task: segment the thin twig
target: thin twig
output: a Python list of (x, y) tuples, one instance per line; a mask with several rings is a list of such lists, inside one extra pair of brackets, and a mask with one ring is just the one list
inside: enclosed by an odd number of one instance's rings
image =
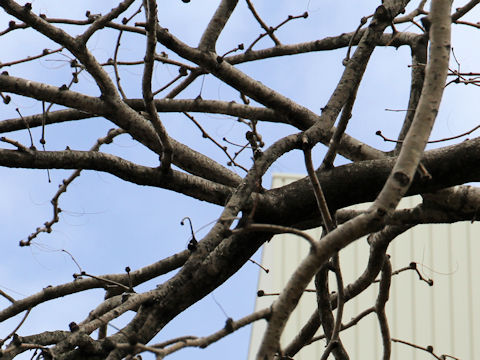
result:
[(184, 67), (180, 67), (179, 70), (179, 74), (173, 79), (165, 85), (163, 86), (159, 89), (154, 92), (153, 91), (153, 96), (154, 96), (163, 91), (169, 87), (183, 77), (187, 76), (188, 75), (187, 71)]
[[(397, 275), (405, 271), (412, 270), (414, 270), (417, 274), (419, 276), (419, 280), (423, 281), (429, 285), (429, 286), (433, 286), (434, 282), (432, 279), (428, 279), (423, 276), (418, 269), (417, 264), (418, 263), (412, 262), (407, 266), (399, 269), (392, 272), (392, 276)], [(373, 282), (380, 282), (380, 280), (376, 280)]]
[(201, 132), (203, 138), (207, 138), (208, 139), (212, 142), (226, 154), (229, 160), (229, 164), (233, 165), (245, 171), (245, 173), (249, 171), (244, 167), (236, 162), (235, 159), (238, 154), (238, 152), (233, 158), (228, 152), (228, 147), (224, 146), (219, 143), (212, 137), (206, 132), (200, 124), (193, 116), (186, 112), (181, 112), (194, 123)]
[(29, 56), (23, 59), (12, 61), (10, 62), (0, 63), (0, 68), (5, 67), (11, 66), (35, 60), (55, 53), (60, 52), (65, 48), (61, 47), (55, 50), (44, 49), (41, 54), (40, 54), (33, 56)]
[(202, 70), (198, 69), (195, 69), (191, 71), (191, 72), (184, 80), (173, 89), (164, 97), (167, 99), (171, 99), (175, 97), (181, 92), (184, 90), (192, 83), (201, 75), (205, 74), (206, 73)]
[(30, 313), (32, 308), (29, 308), (26, 312), (19, 324), (7, 335), (4, 339), (0, 340), (0, 346), (1, 346), (10, 338), (15, 335), (17, 331), (18, 331), (25, 321)]
[[(354, 326), (358, 324), (359, 321), (368, 315), (375, 312), (375, 308), (373, 306), (363, 311), (353, 318), (346, 324), (341, 326), (341, 331), (345, 330)], [(315, 342), (320, 340), (325, 339), (326, 336), (327, 335), (323, 334), (318, 336), (312, 337), (311, 341), (307, 344), (311, 344)]]
[(259, 263), (254, 260), (250, 258), (249, 261), (261, 268), (264, 272), (265, 270), (265, 273), (269, 273), (270, 270), (267, 268), (266, 268)]
[(14, 140), (4, 137), (0, 137), (0, 141), (11, 144), (12, 145), (16, 147), (17, 147), (18, 151), (26, 152), (27, 153), (31, 153), (33, 150), (26, 147), (20, 143)]
[[(160, 356), (164, 357), (185, 347), (196, 347), (205, 348), (238, 329), (251, 323), (259, 320), (268, 318), (271, 312), (271, 307), (267, 308), (263, 309), (246, 316), (236, 321), (230, 319), (226, 323), (224, 328), (208, 336), (199, 338), (187, 337), (178, 338), (178, 342), (174, 343), (169, 347), (161, 346), (164, 347)], [(157, 348), (164, 344), (159, 344), (158, 345), (154, 345), (151, 347)]]
[(352, 111), (355, 100), (358, 87), (357, 85), (353, 91), (351, 95), (348, 99), (343, 108), (341, 116), (335, 131), (330, 140), (327, 152), (323, 160), (320, 170), (327, 169), (332, 168), (338, 149), (342, 137), (346, 130), (349, 121), (352, 115)]
[(331, 232), (335, 227), (327, 203), (317, 176), (316, 175), (313, 165), (311, 153), (311, 146), (309, 143), (308, 138), (304, 135), (302, 138), (302, 144), (304, 155), (305, 164), (314, 192), (318, 207), (322, 217), (323, 223), (326, 229), (327, 233)]
[(12, 297), (6, 293), (2, 290), (0, 288), (0, 296), (3, 296), (4, 297), (12, 303), (15, 303), (16, 300)]
[(255, 45), (256, 44), (264, 37), (268, 35), (272, 34), (276, 31), (281, 27), (290, 21), (293, 20), (301, 18), (307, 18), (308, 16), (308, 12), (304, 12), (303, 14), (295, 16), (289, 15), (286, 20), (283, 21), (278, 25), (274, 27), (269, 27), (268, 31), (259, 35), (252, 43), (247, 49), (246, 52), (248, 52), (252, 50)]
[(277, 225), (269, 224), (261, 224), (255, 223), (253, 224), (248, 224), (248, 226), (234, 230), (233, 229), (233, 233), (236, 233), (246, 231), (256, 231), (271, 232), (277, 234), (285, 233), (289, 233), (297, 235), (303, 238), (308, 241), (312, 247), (314, 243), (314, 239), (309, 235), (305, 232), (291, 227)]
[(25, 120), (20, 111), (19, 108), (15, 108), (16, 112), (19, 114), (20, 118), (24, 121), (26, 128), (27, 128), (31, 143), (30, 149), (34, 150), (35, 148), (33, 140), (33, 138), (28, 122)]
[(157, 5), (155, 0), (144, 0), (144, 6), (146, 14), (146, 18), (148, 26), (146, 27), (147, 33), (147, 44), (145, 54), (145, 63), (142, 81), (142, 91), (145, 104), (145, 108), (149, 115), (149, 118), (158, 136), (162, 148), (161, 163), (160, 169), (164, 172), (168, 172), (170, 169), (173, 154), (173, 150), (169, 136), (160, 120), (153, 101), (153, 96), (151, 88), (153, 70), (154, 66), (154, 57), (157, 39), (156, 37), (157, 23)]
[[(29, 246), (32, 241), (41, 233), (51, 233), (52, 229), (52, 226), (60, 220), (59, 215), (62, 211), (59, 206), (59, 199), (62, 194), (66, 192), (68, 187), (76, 178), (80, 176), (82, 170), (78, 169), (73, 172), (68, 178), (63, 180), (62, 183), (50, 202), (53, 207), (53, 215), (52, 219), (44, 223), (44, 227), (39, 227), (32, 233), (28, 236), (27, 240), (20, 240), (20, 246)], [(99, 138), (94, 146), (89, 151), (99, 151), (101, 145), (106, 144), (110, 144), (113, 140), (113, 138), (126, 132), (122, 129), (111, 129), (105, 137)]]
[(266, 25), (266, 24), (261, 18), (254, 7), (251, 1), (250, 0), (246, 0), (248, 8), (249, 8), (252, 14), (260, 25), (265, 31), (275, 44), (276, 45), (281, 45), (281, 43), (275, 35), (272, 28)]
[(378, 319), (383, 345), (383, 360), (389, 360), (391, 353), (391, 341), (389, 328), (388, 324), (388, 320), (386, 315), (385, 308), (386, 302), (388, 301), (391, 282), (392, 270), (390, 261), (388, 255), (384, 255), (383, 267), (382, 268), (379, 290), (375, 305), (375, 311)]
[(343, 65), (346, 65), (347, 63), (350, 59), (350, 55), (352, 46), (353, 46), (354, 40), (358, 34), (363, 25), (365, 25), (368, 19), (368, 18), (373, 17), (374, 14), (372, 14), (365, 17), (362, 17), (360, 23), (353, 34), (353, 35), (350, 39), (348, 46), (346, 55), (344, 59), (343, 60)]
[[(457, 139), (464, 136), (468, 135), (480, 128), (480, 125), (478, 125), (473, 128), (472, 129), (461, 134), (450, 137), (445, 138), (436, 140), (430, 140), (427, 142), (428, 144), (437, 143), (453, 140)], [(379, 129), (375, 134), (380, 137), (386, 142), (401, 143), (403, 143), (403, 140), (396, 140), (388, 138), (385, 136), (383, 134)]]
[(459, 360), (461, 360), (458, 358), (450, 355), (444, 354), (443, 354), (439, 356), (434, 353), (434, 347), (430, 345), (426, 347), (423, 347), (406, 341), (395, 338), (392, 338), (391, 341), (407, 345), (416, 349), (422, 350), (429, 353), (435, 358), (438, 360), (445, 360), (447, 357), (452, 359)]
[(122, 289), (127, 293), (132, 292), (133, 289), (130, 287), (118, 282), (108, 279), (89, 274), (83, 271), (79, 274), (74, 274), (74, 278), (79, 278), (83, 276), (89, 277), (106, 283), (107, 284), (112, 285), (118, 287)]

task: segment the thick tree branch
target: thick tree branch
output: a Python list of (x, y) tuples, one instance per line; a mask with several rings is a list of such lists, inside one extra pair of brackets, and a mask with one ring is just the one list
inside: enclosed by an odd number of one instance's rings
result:
[[(203, 113), (222, 114), (247, 119), (271, 122), (275, 122), (288, 123), (282, 114), (276, 112), (266, 108), (245, 105), (234, 102), (229, 102), (214, 100), (192, 99), (183, 99), (179, 100), (171, 99), (154, 99), (153, 103), (158, 112), (196, 112)], [(95, 116), (95, 113), (89, 113), (75, 109), (67, 109), (48, 112), (45, 117), (45, 125), (90, 118)], [(24, 116), (23, 119), (19, 118), (8, 119), (0, 121), (0, 133), (20, 130), (25, 129), (25, 122), (27, 122), (30, 128), (41, 126), (44, 118), (44, 114), (36, 114), (38, 115)], [(137, 111), (145, 111), (145, 107), (142, 100), (138, 99), (128, 99), (124, 102)]]
[[(367, 30), (363, 29), (358, 32), (352, 32), (346, 33), (336, 36), (328, 37), (314, 41), (294, 44), (276, 45), (278, 46), (257, 50), (253, 50), (240, 54), (227, 56), (223, 59), (233, 65), (248, 62), (264, 59), (283, 56), (294, 55), (313, 52), (334, 50), (347, 47), (351, 44), (357, 46)], [(407, 32), (396, 33), (393, 39), (391, 34), (382, 34), (377, 41), (377, 46), (389, 46), (398, 47), (411, 44), (414, 39), (420, 35)]]
[[(37, 31), (54, 41), (63, 46), (76, 56), (79, 61), (84, 65), (86, 69), (95, 80), (103, 95), (107, 98), (113, 99), (118, 96), (114, 83), (95, 58), (88, 50), (85, 43), (82, 38), (74, 38), (62, 30), (52, 25), (39, 16), (35, 15), (32, 11), (19, 5), (11, 0), (4, 0), (0, 5), (6, 12), (23, 21)], [(100, 25), (103, 23), (104, 19), (102, 17), (97, 24)], [(112, 14), (117, 14), (115, 9), (110, 15), (106, 15), (107, 19)], [(122, 10), (124, 6), (120, 6), (117, 10)], [(125, 5), (132, 1), (126, 0)], [(97, 25), (92, 25), (94, 30)]]
[[(158, 139), (152, 125), (120, 99), (114, 104), (109, 104), (97, 98), (87, 96), (68, 90), (63, 90), (54, 86), (0, 74), (0, 91), (10, 92), (44, 101), (51, 102), (73, 108), (92, 114), (103, 116), (131, 134), (137, 140), (155, 152), (161, 154)], [(191, 173), (221, 183), (232, 185), (237, 185), (240, 179), (238, 175), (225, 168), (209, 158), (172, 139), (172, 143), (176, 155), (174, 164)]]
[(116, 176), (126, 181), (142, 185), (156, 186), (175, 191), (206, 201), (222, 205), (231, 192), (231, 188), (208, 181), (198, 177), (173, 170), (167, 174), (163, 173), (159, 168), (152, 168), (138, 165), (113, 155), (94, 151), (76, 151), (72, 150), (58, 151), (25, 151), (0, 149), (0, 165), (5, 167), (48, 169), (56, 168), (69, 169), (86, 169), (106, 172)]
[[(40, 151), (22, 144), (16, 139), (1, 138), (6, 148), (12, 146), (17, 150), (0, 149), (0, 166), (33, 169), (53, 168), (102, 171), (134, 184), (164, 188), (224, 207), (221, 214), (206, 236), (190, 243), (188, 250), (133, 272), (98, 276), (81, 271), (71, 283), (47, 287), (35, 294), (19, 300), (3, 294), (12, 303), (0, 313), (1, 322), (50, 300), (95, 288), (106, 289), (105, 300), (99, 303), (81, 323), (70, 323), (70, 331), (51, 331), (25, 337), (14, 335), (11, 343), (0, 351), (3, 358), (10, 359), (29, 349), (37, 349), (44, 358), (93, 360), (131, 358), (142, 352), (150, 352), (160, 358), (187, 346), (205, 347), (249, 322), (263, 318), (269, 321), (257, 358), (263, 360), (294, 355), (312, 339), (321, 321), (329, 344), (322, 358), (327, 358), (330, 350), (337, 359), (349, 358), (338, 337), (341, 330), (356, 323), (370, 312), (376, 312), (380, 324), (385, 359), (389, 359), (391, 342), (385, 310), (391, 273), (386, 256), (387, 247), (396, 236), (418, 224), (475, 220), (480, 206), (480, 189), (466, 186), (448, 187), (480, 180), (480, 138), (439, 149), (423, 152), (439, 108), (448, 69), (450, 27), (478, 4), (478, 0), (469, 1), (452, 14), (450, 0), (430, 1), (432, 9), (420, 27), (415, 19), (423, 13), (424, 0), (409, 15), (400, 16), (409, 0), (384, 0), (373, 15), (362, 18), (359, 31), (303, 43), (283, 45), (271, 34), (275, 47), (229, 56), (216, 54), (216, 45), (239, 0), (221, 0), (195, 49), (174, 36), (177, 29), (162, 29), (157, 23), (156, 1), (144, 0), (146, 21), (127, 26), (140, 9), (129, 18), (117, 19), (134, 1), (118, 0), (114, 8), (98, 15), (87, 12), (85, 20), (56, 19), (34, 14), (30, 2), (22, 6), (12, 0), (3, 0), (0, 7), (20, 21), (12, 20), (0, 35), (14, 36), (22, 29), (43, 39), (56, 42), (69, 51), (73, 75), (70, 84), (57, 87), (3, 74), (0, 78), (0, 94), (5, 104), (18, 99), (2, 93), (11, 93), (43, 102), (44, 113), (0, 122), (0, 133), (95, 117), (111, 121), (153, 152), (162, 156), (159, 169), (143, 166), (113, 155), (91, 151)], [(155, 346), (148, 343), (177, 315), (216, 289), (242, 267), (262, 244), (278, 232), (294, 233), (308, 240), (311, 249), (271, 307), (236, 322), (229, 318), (221, 331), (204, 338), (183, 337)], [(366, 88), (360, 84), (376, 46), (405, 46), (412, 49), (412, 74), (409, 104), (396, 149), (386, 154), (346, 134), (345, 129), (351, 114), (356, 92)], [(345, 68), (320, 114), (282, 95), (282, 90), (271, 88), (240, 70), (235, 65), (276, 57), (346, 48), (355, 53), (344, 61)], [(169, 137), (159, 118), (161, 112), (181, 113), (189, 111), (238, 117), (238, 121), (251, 128), (247, 140), (253, 151), (252, 166), (243, 178), (211, 158), (188, 147), (197, 145), (185, 132), (177, 140)], [(318, 281), (319, 313), (314, 314), (292, 343), (282, 350), (279, 341), (287, 320), (315, 273)], [(268, 170), (290, 151), (298, 153), (304, 150), (309, 177), (279, 188), (266, 190), (263, 185)], [(370, 255), (363, 273), (349, 285), (344, 286), (338, 255), (343, 248), (365, 235), (369, 235)], [(100, 61), (101, 53), (90, 44), (93, 35), (118, 32), (126, 33), (147, 46), (127, 61), (119, 61), (120, 40), (116, 42), (113, 59)], [(202, 99), (211, 95), (211, 86), (203, 87), (197, 99), (172, 100), (185, 89), (197, 94), (190, 86), (201, 75), (213, 82), (228, 86), (241, 95), (244, 104)], [(343, 305), (369, 287), (381, 271), (382, 277), (376, 304), (360, 314), (346, 326), (341, 325)], [(118, 93), (120, 76), (132, 69), (143, 69), (143, 87), (127, 90), (142, 95), (142, 99), (129, 99)], [(80, 72), (88, 72), (94, 79), (99, 97), (85, 95), (69, 89), (74, 82), (82, 81)], [(283, 137), (275, 132), (260, 134), (259, 120), (290, 125), (302, 132)], [(310, 151), (319, 142), (330, 147), (324, 165), (315, 172)], [(174, 269), (179, 270), (161, 284), (141, 293), (136, 286)], [(120, 329), (108, 334), (104, 330), (109, 322), (131, 310), (134, 318)], [(395, 210), (400, 199), (409, 194), (421, 194), (424, 202), (410, 209)], [(152, 80), (164, 82), (157, 87), (164, 90), (178, 82), (164, 100), (154, 100)], [(421, 29), (422, 34), (398, 32), (394, 24), (408, 20)], [(327, 229), (322, 239), (313, 239), (302, 231), (320, 225)], [(328, 292), (328, 273), (333, 267), (337, 276), (338, 294)], [(34, 66), (33, 58), (26, 57), (3, 64), (19, 66)], [(181, 74), (162, 76), (165, 62), (179, 68)], [(337, 153), (355, 162), (342, 166), (331, 166)], [(351, 205), (373, 201), (371, 207), (363, 211), (344, 208)], [(432, 177), (419, 177), (417, 168), (420, 163)], [(270, 30), (250, 6), (257, 19), (269, 34)], [(108, 72), (114, 65), (117, 87)], [(54, 104), (68, 109), (49, 112)], [(274, 144), (265, 149), (261, 136)], [(66, 31), (77, 25), (77, 37)], [(253, 63), (244, 68), (252, 75)], [(333, 126), (343, 108), (337, 129)], [(360, 29), (372, 17), (368, 29)], [(157, 46), (166, 52), (156, 56)], [(98, 329), (98, 340), (91, 333)], [(427, 42), (431, 42), (427, 60)], [(45, 49), (41, 56), (52, 54)], [(250, 100), (261, 105), (250, 106)]]
[[(38, 293), (20, 300), (15, 301), (12, 305), (0, 311), (0, 322), (8, 319), (30, 308), (47, 301), (82, 291), (95, 288), (103, 288), (106, 286), (105, 282), (97, 279), (89, 278), (81, 279), (77, 278), (75, 281), (57, 286), (47, 287)], [(182, 266), (189, 257), (190, 253), (186, 250), (182, 252), (171, 256), (152, 264), (126, 274), (116, 274), (102, 275), (101, 278), (110, 280), (127, 285), (129, 284), (129, 278), (134, 286), (143, 283), (156, 277), (165, 274)]]
[(403, 141), (413, 121), (423, 87), (425, 74), (425, 68), (427, 61), (427, 40), (425, 36), (421, 36), (411, 47), (412, 57), (412, 64), (410, 94), (409, 100), (405, 117), (402, 127), (398, 136), (399, 141), (396, 145), (395, 150), (395, 155), (399, 153)]
[(259, 359), (271, 359), (278, 349), (278, 341), (289, 315), (297, 304), (300, 297), (316, 269), (328, 259), (332, 254), (363, 235), (375, 229), (382, 221), (386, 214), (394, 210), (411, 183), (436, 115), (443, 91), (448, 69), (450, 30), (449, 12), (451, 3), (447, 0), (443, 3), (434, 3), (431, 14), (432, 20), (431, 36), (432, 40), (430, 61), (427, 67), (426, 83), (419, 104), (419, 108), (406, 140), (408, 144), (402, 149), (390, 176), (379, 195), (367, 214), (356, 217), (330, 233), (318, 244), (316, 257), (310, 253), (299, 266), (288, 282), (284, 290), (274, 305), (272, 317), (270, 321), (257, 357)]

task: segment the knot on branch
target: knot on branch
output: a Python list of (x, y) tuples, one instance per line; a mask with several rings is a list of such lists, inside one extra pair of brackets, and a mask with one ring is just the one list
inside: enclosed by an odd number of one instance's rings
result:
[(74, 322), (70, 322), (72, 323), (69, 323), (69, 328), (72, 333), (75, 332), (79, 331), (80, 329), (78, 324)]
[(410, 178), (407, 174), (398, 171), (393, 174), (393, 178), (403, 187), (407, 186), (410, 182)]
[(302, 150), (310, 150), (313, 148), (313, 144), (310, 140), (307, 135), (303, 134), (301, 137), (300, 142), (301, 140), (301, 146)]
[(383, 4), (379, 6), (378, 6), (374, 14), (374, 19), (375, 19), (379, 22), (389, 22), (393, 20), (390, 12)]

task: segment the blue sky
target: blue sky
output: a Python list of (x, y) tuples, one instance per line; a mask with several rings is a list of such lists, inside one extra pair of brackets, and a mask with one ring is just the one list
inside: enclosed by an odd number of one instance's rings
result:
[[(84, 172), (61, 198), (62, 216), (51, 234), (40, 236), (30, 248), (20, 248), (17, 243), (52, 217), (50, 200), (62, 179), (69, 175), (70, 171), (50, 170), (51, 184), (47, 180), (47, 172), (0, 168), (0, 220), (0, 252), (4, 254), (0, 267), (0, 288), (18, 299), (36, 292), (45, 286), (69, 282), (78, 268), (64, 249), (69, 252), (86, 272), (97, 275), (122, 272), (127, 265), (135, 269), (185, 249), (190, 237), (188, 228), (179, 224), (185, 215), (191, 218), (200, 238), (219, 215), (221, 208), (161, 189), (132, 185), (104, 173)], [(384, 108), (404, 109), (407, 103), (410, 74), (409, 49), (376, 49), (361, 86), (348, 133), (376, 147), (390, 149), (374, 132), (381, 129), (387, 136), (396, 137), (404, 113), (388, 112)], [(329, 53), (315, 53), (239, 65), (242, 71), (316, 112), (326, 103), (340, 76), (345, 49)], [(276, 34), (283, 43), (304, 42), (355, 30), (362, 16), (371, 14), (377, 5), (377, 1), (349, 2), (303, 1), (259, 2), (256, 9), (270, 25), (275, 25), (290, 15), (298, 15), (308, 10), (310, 17), (290, 22)], [(217, 290), (173, 320), (155, 340), (160, 341), (183, 335), (206, 335), (223, 328), (227, 315), (235, 319), (249, 314), (253, 309), (259, 267), (249, 262), (239, 272)], [(28, 334), (46, 330), (67, 329), (71, 321), (81, 321), (103, 298), (103, 291), (96, 290), (49, 302), (34, 309), (18, 334)], [(195, 46), (219, 1), (192, 0), (189, 4), (174, 0), (159, 2), (159, 23), (189, 45)], [(444, 94), (450, 98), (442, 106), (432, 138), (454, 135), (468, 130), (477, 124), (473, 114), (478, 93), (465, 86), (449, 86)], [(87, 149), (113, 125), (101, 119), (89, 119), (50, 127), (46, 129), (47, 150), (70, 148)], [(7, 69), (11, 74), (59, 86), (69, 80), (70, 69), (67, 57), (58, 54), (29, 64)], [(222, 355), (234, 360), (246, 359), (249, 331), (245, 328), (204, 350), (187, 349), (171, 355), (169, 359), (209, 359)], [(261, 32), (242, 0), (219, 40), (217, 51), (223, 53), (242, 43), (248, 44)], [(170, 135), (226, 164), (227, 158), (207, 140), (202, 139), (197, 129), (186, 117), (176, 114), (160, 114)], [(54, 44), (25, 30), (19, 30), (0, 38), (2, 45), (1, 63), (39, 52), (44, 48), (56, 49)], [(82, 17), (87, 9), (94, 13), (108, 11), (116, 2), (85, 1), (64, 3), (57, 0), (32, 1), (34, 11), (46, 13), (50, 17)], [(218, 115), (195, 115), (218, 141), (225, 137), (234, 142), (243, 143), (245, 128), (234, 119)], [(180, 98), (194, 98), (202, 91), (203, 98), (240, 102), (237, 92), (209, 77), (198, 79)], [(101, 149), (147, 165), (156, 165), (157, 158), (125, 134)], [(454, 27), (453, 44), (464, 71), (475, 71), (480, 55), (467, 49), (471, 31), (467, 34), (464, 28)], [(2, 106), (2, 119), (17, 117), (16, 106), (25, 115), (41, 112), (41, 103), (12, 95), (12, 104)], [(271, 172), (304, 173), (302, 156), (293, 152), (273, 165), (263, 185), (269, 188)], [(102, 62), (113, 56), (114, 32), (105, 31), (89, 40), (93, 51)], [(128, 69), (121, 77), (128, 97), (141, 98), (141, 67)], [(125, 35), (119, 59), (143, 59), (144, 43), (135, 36)], [(292, 127), (261, 124), (259, 130), (268, 146), (280, 136), (296, 132)], [(153, 87), (159, 87), (177, 74), (177, 68), (158, 64)], [(74, 90), (96, 95), (98, 91), (89, 77), (83, 74)], [(0, 337), (4, 336), (16, 326), (21, 316), (0, 324)], [(28, 145), (28, 134), (22, 131), (5, 135)], [(0, 28), (5, 28), (10, 18), (0, 11)], [(162, 281), (157, 279), (137, 289), (137, 292), (154, 286)], [(112, 322), (120, 328), (132, 314)], [(37, 147), (41, 129), (34, 129), (32, 133)], [(257, 48), (273, 46), (268, 38), (258, 44)], [(243, 164), (250, 166), (249, 155), (242, 158)], [(0, 297), (0, 305), (3, 309), (9, 303)], [(317, 150), (316, 160), (320, 162), (322, 150)], [(400, 30), (412, 25), (400, 25)], [(260, 261), (258, 252), (253, 259)], [(144, 359), (154, 358), (146, 353)]]

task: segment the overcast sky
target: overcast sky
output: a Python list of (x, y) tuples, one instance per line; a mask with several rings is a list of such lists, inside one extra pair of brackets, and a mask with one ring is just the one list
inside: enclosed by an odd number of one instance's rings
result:
[[(39, 236), (30, 248), (20, 248), (17, 243), (52, 217), (50, 200), (69, 171), (51, 170), (49, 184), (47, 172), (0, 168), (0, 253), (0, 288), (18, 299), (36, 292), (46, 286), (69, 282), (79, 269), (64, 249), (72, 255), (85, 272), (97, 275), (123, 272), (126, 266), (136, 269), (185, 249), (190, 238), (189, 229), (179, 224), (184, 216), (192, 218), (195, 229), (205, 228), (196, 235), (202, 237), (220, 213), (220, 208), (164, 190), (133, 185), (105, 173), (84, 172), (61, 198), (62, 216), (51, 234)], [(404, 114), (384, 109), (406, 109), (410, 75), (409, 49), (376, 49), (361, 86), (348, 133), (376, 147), (392, 148), (374, 135), (377, 129), (391, 137), (396, 137)], [(346, 49), (327, 53), (317, 53), (266, 60), (258, 64), (243, 64), (238, 66), (242, 71), (316, 112), (326, 103), (343, 70), (342, 62)], [(283, 43), (303, 42), (353, 31), (363, 16), (372, 14), (379, 1), (339, 1), (301, 0), (297, 1), (257, 1), (257, 10), (272, 27), (291, 15), (299, 15), (308, 10), (309, 18), (292, 21), (276, 34)], [(227, 316), (237, 319), (253, 311), (258, 273), (257, 265), (248, 262), (240, 271), (222, 286), (167, 325), (155, 341), (161, 341), (184, 335), (204, 336), (223, 328)], [(20, 330), (20, 335), (55, 329), (67, 329), (71, 321), (81, 322), (103, 297), (105, 291), (93, 290), (83, 294), (73, 295), (36, 307)], [(219, 1), (192, 0), (188, 5), (179, 0), (159, 1), (159, 22), (187, 44), (195, 46)], [(432, 135), (432, 139), (459, 134), (477, 125), (478, 93), (463, 86), (449, 86), (444, 94), (450, 98), (443, 104)], [(70, 148), (86, 150), (113, 125), (101, 119), (89, 119), (50, 127), (46, 131), (47, 150)], [(11, 74), (59, 86), (69, 80), (71, 71), (66, 53), (7, 69)], [(173, 360), (218, 358), (222, 355), (234, 360), (246, 359), (250, 329), (245, 328), (204, 350), (186, 349), (169, 356)], [(250, 44), (261, 31), (257, 23), (252, 20), (244, 1), (240, 2), (219, 41), (217, 50), (221, 55), (241, 43)], [(18, 30), (0, 38), (2, 49), (0, 61), (5, 62), (41, 52), (43, 48), (55, 49), (59, 46), (27, 30)], [(93, 13), (103, 13), (113, 7), (116, 1), (73, 1), (33, 0), (33, 11), (45, 13), (50, 17), (82, 18), (88, 9)], [(177, 114), (162, 114), (161, 117), (172, 137), (180, 136), (190, 146), (226, 164), (226, 157), (207, 140), (202, 139), (197, 129), (188, 119)], [(197, 116), (218, 141), (225, 137), (234, 142), (243, 143), (245, 128), (236, 119), (218, 115)], [(201, 92), (203, 99), (240, 100), (236, 91), (207, 76), (198, 79), (180, 98), (194, 98)], [(157, 158), (123, 134), (102, 149), (146, 165), (156, 165)], [(454, 30), (453, 46), (464, 71), (478, 71), (479, 52), (468, 51), (469, 40), (464, 29), (457, 26)], [(1, 120), (16, 117), (16, 106), (25, 115), (41, 113), (41, 103), (12, 95), (12, 104), (2, 105)], [(103, 31), (90, 40), (91, 49), (102, 62), (113, 56), (115, 32)], [(119, 56), (122, 61), (143, 59), (144, 43), (138, 36), (125, 34)], [(289, 154), (273, 165), (269, 172), (305, 173), (300, 154)], [(135, 67), (121, 76), (128, 97), (140, 98), (142, 67)], [(268, 146), (281, 135), (296, 132), (292, 127), (261, 124), (259, 130)], [(177, 68), (158, 64), (153, 87), (162, 85), (177, 75)], [(73, 90), (98, 95), (98, 91), (91, 78), (83, 74)], [(22, 316), (0, 323), (0, 338), (9, 333)], [(22, 131), (5, 135), (29, 145), (27, 132)], [(128, 314), (111, 323), (120, 328), (134, 314)], [(0, 29), (6, 28), (10, 18), (0, 10)], [(34, 144), (39, 147), (40, 129), (33, 129)], [(264, 39), (256, 48), (273, 46), (269, 39)], [(162, 282), (161, 278), (137, 289), (146, 289)], [(397, 28), (416, 31), (414, 26), (406, 24)], [(5, 308), (9, 302), (0, 297), (0, 307)], [(262, 185), (270, 187), (270, 174)], [(249, 158), (245, 155), (243, 164), (250, 165)], [(143, 359), (153, 358), (152, 354), (144, 354)], [(64, 27), (70, 31), (80, 31), (74, 27)], [(253, 259), (261, 259), (258, 252)]]

